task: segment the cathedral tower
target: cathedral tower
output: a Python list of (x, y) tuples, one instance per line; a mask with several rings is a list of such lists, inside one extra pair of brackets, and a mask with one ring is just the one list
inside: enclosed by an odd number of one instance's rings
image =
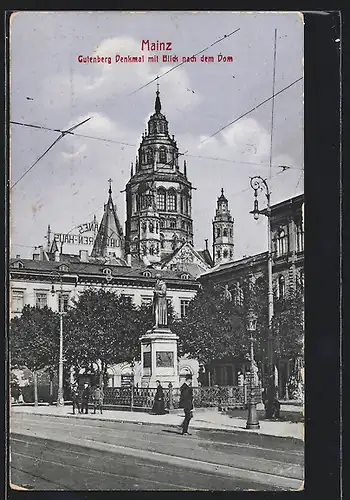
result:
[(213, 220), (213, 259), (215, 265), (221, 264), (233, 260), (234, 244), (233, 230), (234, 220), (232, 217), (228, 208), (228, 201), (224, 195), (223, 188), (221, 191), (221, 195), (217, 200), (217, 205), (216, 214)]
[[(192, 184), (188, 181), (186, 161), (182, 172), (180, 169), (178, 160), (179, 152), (174, 136), (170, 137), (168, 127), (168, 122), (165, 115), (161, 113), (161, 105), (159, 89), (157, 89), (155, 103), (155, 111), (149, 118), (147, 130), (142, 134), (142, 138), (135, 164), (135, 172), (132, 166), (130, 179), (126, 186), (126, 206), (127, 210), (126, 233), (126, 241), (131, 255), (142, 258), (145, 247), (157, 249), (159, 241), (159, 258), (162, 259), (171, 254), (185, 241), (193, 244), (193, 225), (191, 213)], [(159, 232), (142, 231), (148, 222), (152, 221), (151, 229), (159, 226)], [(150, 196), (153, 200), (150, 206)]]

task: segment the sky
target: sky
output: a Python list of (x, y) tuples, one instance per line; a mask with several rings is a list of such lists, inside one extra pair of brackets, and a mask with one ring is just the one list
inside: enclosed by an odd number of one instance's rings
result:
[[(125, 223), (125, 186), (130, 177), (130, 163), (134, 162), (144, 129), (154, 109), (156, 83), (159, 83), (162, 110), (169, 122), (169, 133), (174, 135), (181, 153), (180, 168), (186, 158), (188, 178), (196, 189), (192, 192), (194, 244), (197, 249), (204, 249), (206, 237), (212, 245), (212, 220), (215, 214), (216, 201), (223, 187), (234, 220), (235, 259), (265, 251), (267, 247), (266, 217), (262, 216), (256, 222), (249, 212), (253, 207), (254, 193), (250, 186), (250, 177), (257, 175), (268, 180), (272, 205), (303, 192), (304, 145), (303, 114), (303, 79), (253, 111), (249, 111), (284, 88), (303, 77), (303, 22), (301, 14), (294, 12), (150, 12), (29, 12), (15, 13), (11, 18), (10, 41), (10, 120), (54, 129), (65, 130), (89, 117), (91, 118), (74, 132), (88, 137), (66, 135), (10, 190), (11, 256), (30, 258), (35, 246), (44, 245), (48, 223), (55, 233), (78, 233), (72, 228), (96, 218), (100, 222), (108, 194), (108, 178), (112, 179), (113, 197), (121, 223)], [(10, 185), (11, 187), (59, 136), (58, 132), (10, 124)], [(142, 40), (171, 42), (172, 51), (160, 51), (159, 55), (190, 56), (201, 51), (203, 56), (214, 56), (215, 62), (187, 62), (175, 68), (178, 63), (150, 63), (147, 58), (158, 53), (140, 49)], [(137, 56), (145, 54), (146, 63), (114, 63), (116, 54)], [(78, 63), (78, 56), (111, 56), (113, 63)], [(217, 62), (218, 54), (232, 57), (232, 62)], [(265, 207), (266, 197), (259, 193), (260, 208)], [(277, 33), (275, 58), (274, 53), (275, 29)]]

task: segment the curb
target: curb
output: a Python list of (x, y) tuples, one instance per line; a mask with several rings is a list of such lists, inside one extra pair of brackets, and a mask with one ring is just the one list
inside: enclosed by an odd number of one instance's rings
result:
[[(190, 427), (195, 430), (206, 431), (206, 430), (211, 431), (221, 432), (235, 434), (242, 432), (249, 434), (256, 435), (260, 435), (268, 437), (272, 437), (285, 440), (288, 439), (293, 439), (304, 442), (303, 438), (299, 438), (294, 436), (283, 436), (261, 432), (260, 430), (255, 431), (249, 429), (233, 427), (232, 428), (202, 427), (198, 427), (194, 422)], [(121, 419), (103, 418), (94, 417), (92, 420), (96, 420), (100, 422), (107, 421), (105, 422), (122, 423), (129, 423), (139, 425), (161, 426), (160, 425), (178, 429), (180, 425), (170, 423), (152, 422), (141, 422), (130, 420)], [(85, 418), (81, 417), (76, 417), (72, 414), (67, 415), (47, 414), (39, 413), (35, 413), (30, 415), (42, 416), (46, 416), (58, 418), (72, 418), (73, 416), (76, 418)], [(202, 420), (201, 422), (207, 422)]]

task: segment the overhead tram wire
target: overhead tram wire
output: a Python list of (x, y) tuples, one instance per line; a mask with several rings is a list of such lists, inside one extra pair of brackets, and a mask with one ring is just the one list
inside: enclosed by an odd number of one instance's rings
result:
[[(274, 103), (275, 101), (273, 97), (272, 101), (271, 116), (271, 122), (270, 143), (270, 148), (269, 169), (269, 178), (271, 178), (272, 157), (273, 155), (273, 140), (274, 118)], [(274, 47), (273, 68), (273, 74), (272, 93), (274, 96), (275, 92), (275, 85), (276, 63), (276, 51), (277, 33), (277, 29), (275, 29), (274, 36)]]
[[(269, 167), (269, 163), (252, 162), (237, 160), (230, 159), (226, 158), (214, 157), (198, 155), (193, 155), (185, 153), (179, 153), (179, 156), (183, 156), (201, 159), (205, 159), (213, 161), (221, 161), (226, 162), (243, 164), (260, 166), (265, 167)], [(132, 147), (136, 147), (138, 145), (105, 138), (90, 136), (82, 134), (78, 134), (73, 132), (66, 132), (68, 134), (79, 137), (97, 140)], [(62, 132), (62, 130), (21, 122), (14, 121), (10, 121), (10, 123), (26, 127), (45, 130), (47, 131)], [(281, 166), (276, 164), (271, 166), (274, 168), (281, 168)], [(300, 170), (299, 168), (295, 167), (287, 167), (290, 168)]]
[[(164, 73), (154, 78), (146, 84), (145, 84), (134, 91), (130, 94), (126, 96), (131, 96), (156, 81), (163, 77), (172, 71), (183, 65), (187, 63), (187, 61), (184, 61), (174, 66)], [(201, 54), (218, 43), (228, 38), (241, 29), (237, 27), (237, 29), (227, 35), (225, 35), (197, 53), (192, 56), (197, 56)]]
[(22, 175), (11, 187), (10, 189), (12, 190), (35, 166), (50, 150), (53, 146), (67, 134), (78, 127), (85, 123), (92, 118), (90, 117), (79, 123), (80, 124), (75, 125), (66, 131), (61, 131), (60, 135), (46, 150)]
[[(299, 78), (276, 93), (263, 101), (227, 124), (222, 127), (208, 137), (204, 139), (196, 146), (198, 148), (202, 144), (218, 134), (225, 129), (265, 104), (275, 97), (279, 95), (303, 79), (303, 77)], [(12, 185), (11, 189), (35, 166), (38, 162), (53, 146), (59, 140), (66, 134), (72, 133), (72, 129), (65, 131), (61, 131), (61, 136), (55, 140), (53, 144), (45, 151), (43, 155), (37, 159), (35, 163)], [(178, 153), (178, 157), (180, 156), (184, 156), (191, 150), (187, 150), (182, 153)], [(27, 126), (19, 122), (9, 122), (14, 123)], [(72, 128), (75, 128), (83, 123), (88, 120), (86, 120), (78, 125)], [(112, 140), (102, 139), (109, 142), (113, 142)], [(171, 161), (166, 164), (171, 166)], [(33, 128), (39, 128), (41, 127), (35, 126)], [(79, 134), (72, 134), (75, 135)]]

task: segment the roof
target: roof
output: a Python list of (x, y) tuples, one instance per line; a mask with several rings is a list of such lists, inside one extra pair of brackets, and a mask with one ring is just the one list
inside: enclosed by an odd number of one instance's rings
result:
[[(101, 276), (104, 268), (108, 267), (111, 271), (111, 276), (119, 277), (142, 278), (143, 274), (146, 270), (150, 272), (152, 276), (147, 278), (155, 278), (158, 273), (164, 279), (179, 280), (185, 271), (175, 271), (168, 269), (156, 269), (151, 266), (147, 266), (142, 263), (137, 261), (131, 266), (113, 266), (100, 261), (90, 262), (79, 262), (72, 258), (63, 259), (59, 262), (34, 260), (28, 259), (10, 259), (10, 272), (15, 272), (32, 274), (33, 273), (45, 273), (58, 272), (60, 267), (65, 264), (69, 266), (69, 271), (65, 273), (79, 276), (90, 275)], [(19, 269), (12, 267), (15, 262), (21, 262), (23, 267)], [(191, 274), (186, 281), (196, 281)]]
[(240, 259), (235, 261), (231, 261), (226, 263), (220, 264), (205, 272), (200, 276), (209, 276), (220, 272), (239, 268), (240, 267), (244, 267), (256, 265), (263, 262), (267, 261), (268, 252), (263, 252), (258, 254)]
[(295, 204), (304, 202), (304, 193), (303, 193), (296, 196), (280, 202), (270, 206), (271, 210), (276, 210), (285, 207)]
[(211, 256), (209, 250), (205, 249), (206, 250), (197, 250), (198, 253), (207, 264), (211, 267), (214, 265), (212, 264), (214, 264)]
[(112, 197), (112, 192), (110, 187), (109, 192), (109, 197), (107, 202), (104, 206), (104, 212), (95, 240), (91, 255), (94, 256), (104, 256), (106, 253), (109, 239), (114, 239), (120, 242), (120, 249), (122, 245), (124, 240), (122, 227), (119, 220), (116, 212), (116, 208), (113, 202)]

